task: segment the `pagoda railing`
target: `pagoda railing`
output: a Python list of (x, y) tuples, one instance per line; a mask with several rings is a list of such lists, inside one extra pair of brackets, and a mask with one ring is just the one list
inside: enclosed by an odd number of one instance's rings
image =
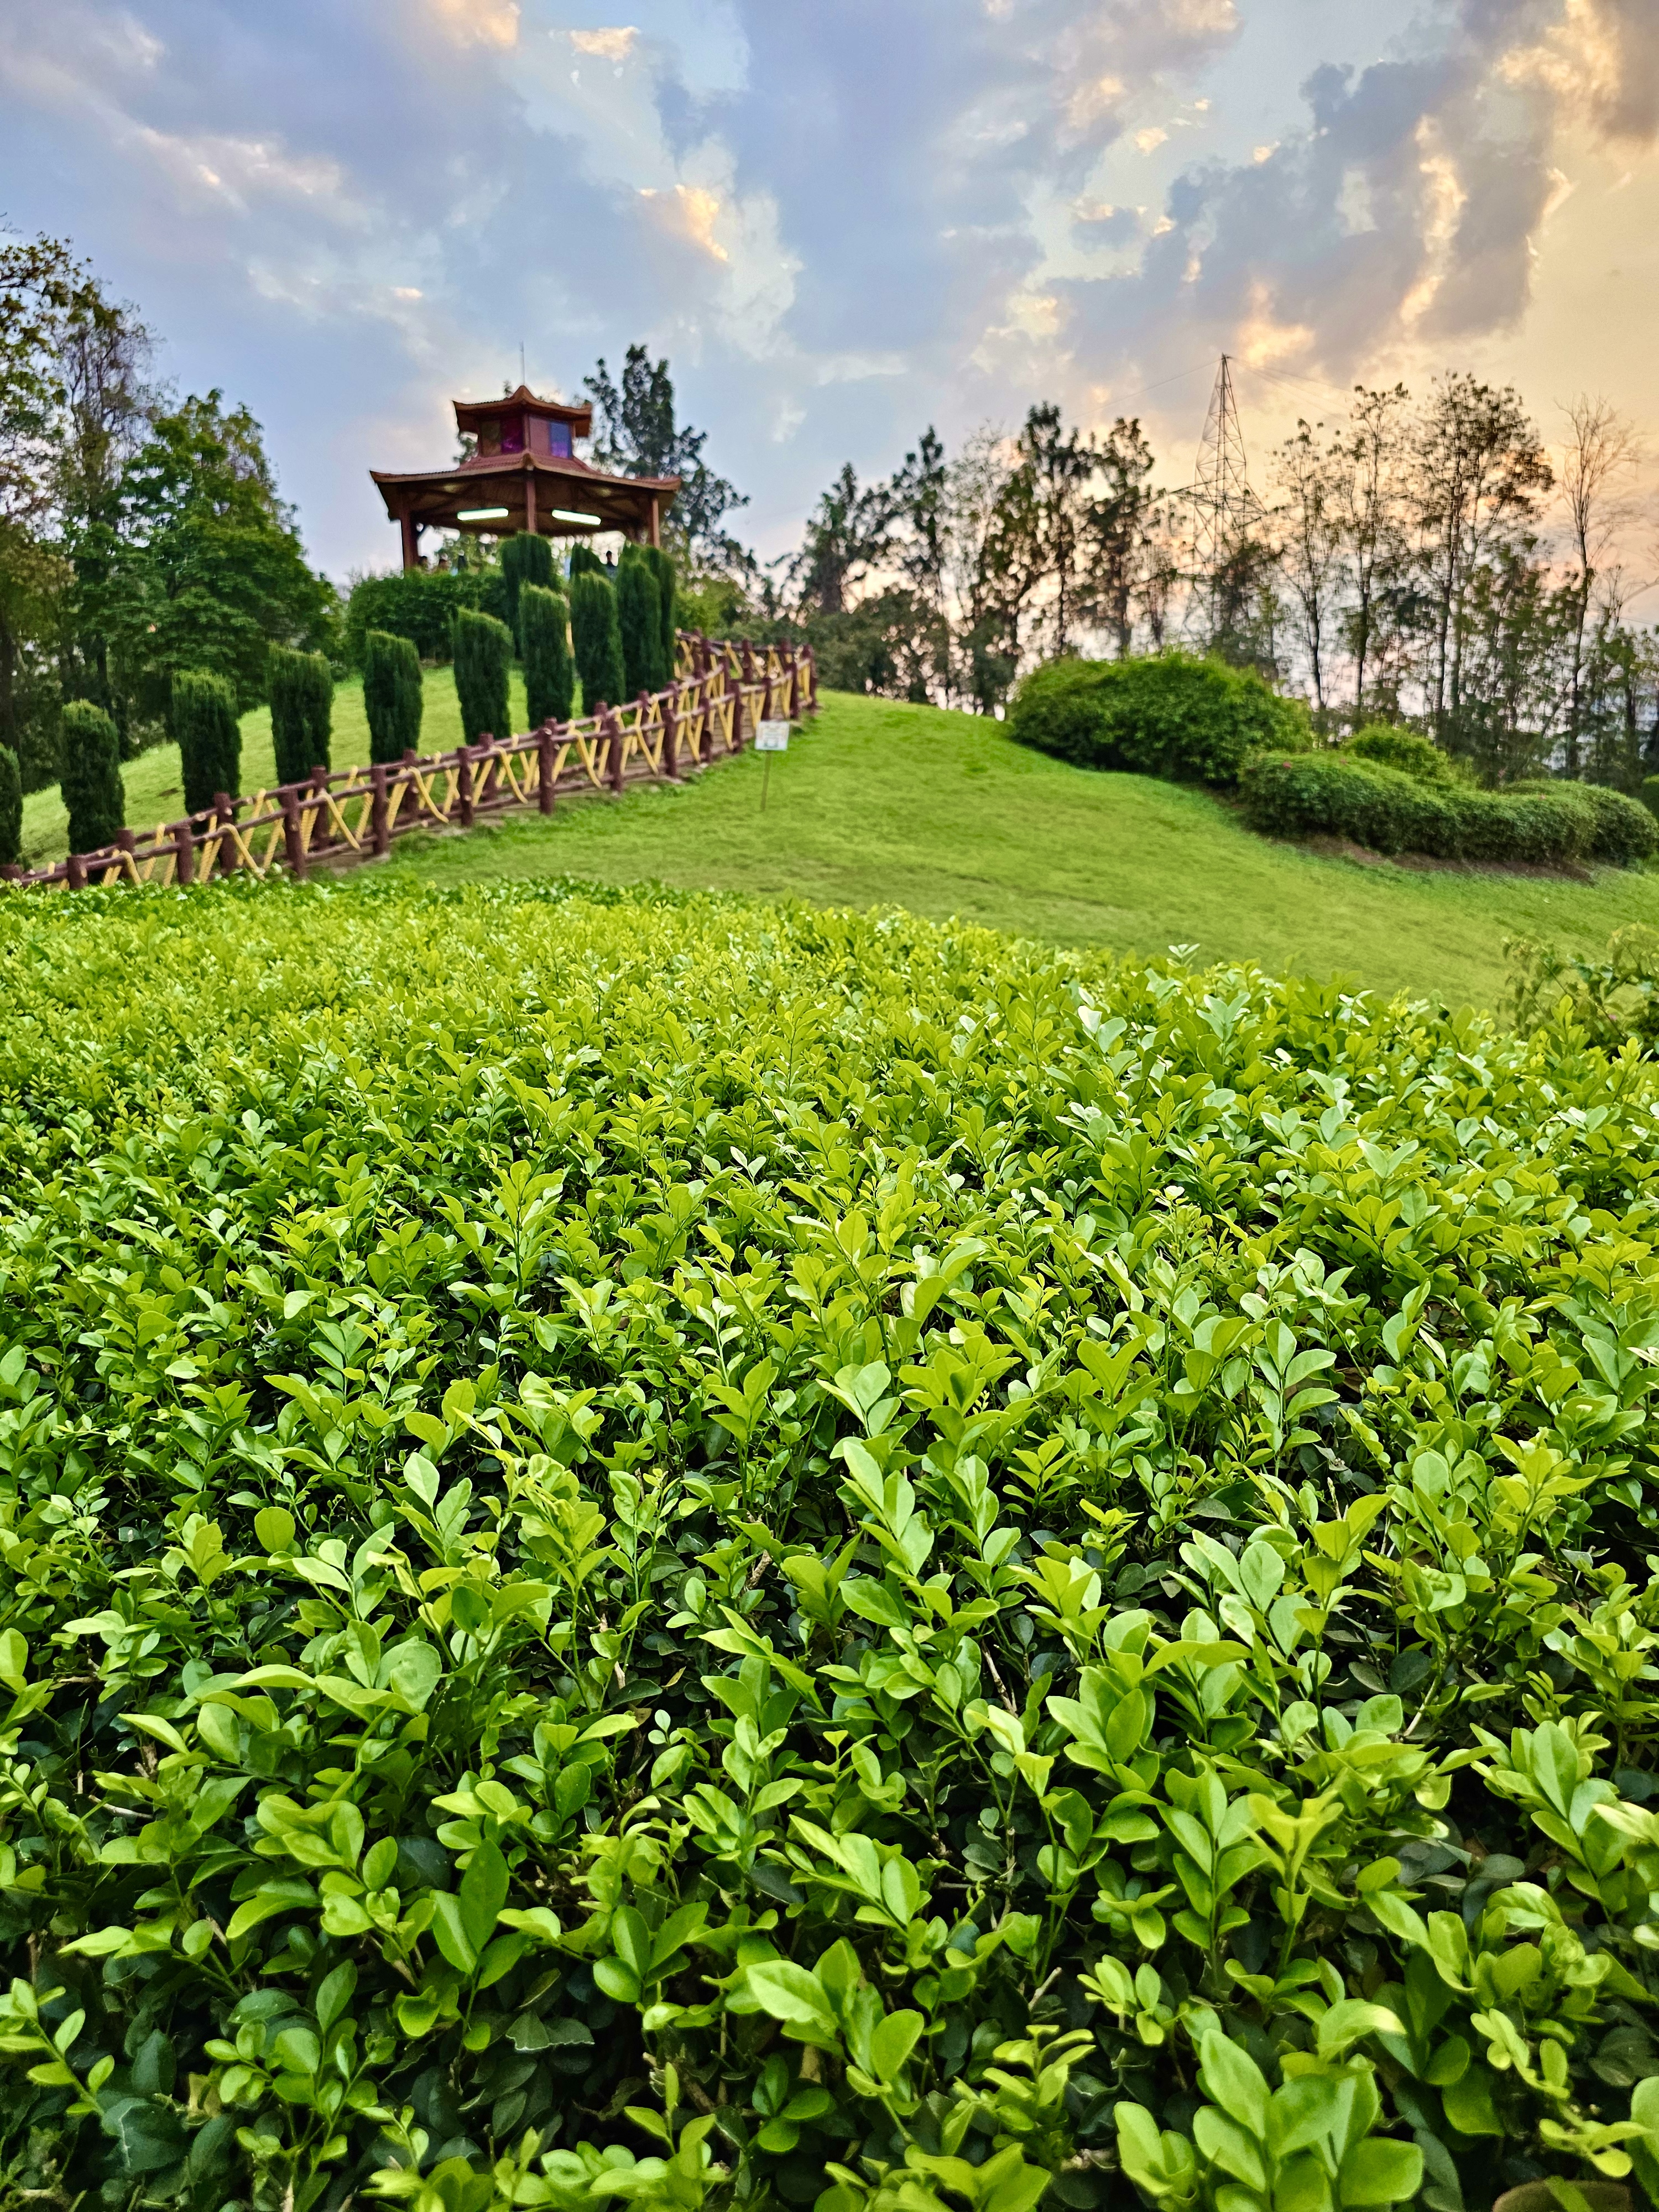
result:
[(762, 720), (793, 720), (818, 708), (811, 647), (756, 647), (679, 633), (675, 681), (664, 690), (589, 716), (498, 739), (491, 734), (449, 752), (341, 769), (316, 769), (308, 780), (234, 799), (222, 794), (212, 806), (143, 833), (125, 829), (114, 844), (35, 870), (6, 869), (0, 875), (12, 888), (70, 888), (112, 884), (185, 884), (231, 874), (306, 876), (316, 868), (341, 869), (386, 854), (393, 838), (417, 831), (462, 830), (525, 808), (549, 815), (563, 799), (621, 793), (631, 781), (684, 780), (744, 750)]

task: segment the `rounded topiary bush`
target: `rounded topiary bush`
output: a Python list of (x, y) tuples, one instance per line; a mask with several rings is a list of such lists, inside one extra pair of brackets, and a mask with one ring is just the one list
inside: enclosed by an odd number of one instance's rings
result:
[(1554, 784), (1490, 793), (1455, 784), (1430, 783), (1377, 762), (1334, 753), (1305, 756), (1262, 755), (1249, 763), (1241, 779), (1246, 820), (1264, 834), (1295, 838), (1322, 835), (1346, 838), (1377, 852), (1498, 863), (1565, 866), (1601, 855), (1597, 851), (1598, 811), (1583, 786)]
[(1080, 765), (1228, 786), (1234, 784), (1251, 753), (1266, 749), (1303, 750), (1312, 740), (1305, 708), (1276, 694), (1255, 672), (1235, 669), (1219, 661), (1176, 652), (1109, 663), (1068, 659), (1046, 664), (1024, 680), (1012, 702), (1008, 726), (1015, 739)]
[(1638, 799), (1605, 786), (1587, 784), (1577, 787), (1590, 805), (1595, 817), (1595, 833), (1590, 857), (1611, 865), (1630, 866), (1645, 862), (1659, 853), (1659, 823), (1647, 807)]
[(1341, 749), (1347, 756), (1392, 769), (1426, 783), (1449, 787), (1462, 781), (1455, 763), (1426, 737), (1404, 727), (1375, 723), (1358, 730)]

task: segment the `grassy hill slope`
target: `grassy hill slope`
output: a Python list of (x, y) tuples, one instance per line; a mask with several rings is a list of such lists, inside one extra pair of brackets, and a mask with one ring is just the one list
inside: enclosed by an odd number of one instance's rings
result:
[[(1158, 953), (1176, 943), (1196, 945), (1200, 960), (1250, 958), (1276, 970), (1349, 974), (1366, 985), (1491, 1005), (1503, 986), (1503, 939), (1524, 933), (1590, 950), (1628, 921), (1659, 925), (1659, 876), (1603, 870), (1594, 883), (1364, 866), (1262, 842), (1208, 793), (1133, 777), (1081, 771), (1016, 746), (1000, 724), (927, 708), (830, 694), (821, 715), (772, 766), (766, 812), (760, 807), (764, 762), (750, 755), (685, 787), (635, 788), (619, 803), (599, 799), (563, 805), (551, 821), (526, 816), (466, 836), (405, 840), (394, 848), (391, 868), (443, 884), (557, 874), (800, 897), (823, 905), (900, 905), (932, 918), (954, 915), (1053, 942)], [(176, 749), (163, 747), (126, 767), (130, 821), (165, 820), (180, 810)], [(460, 740), (453, 684), (440, 671), (427, 676), (424, 743), (434, 750)], [(334, 759), (343, 763), (368, 757), (360, 690), (343, 685), (336, 697)], [(32, 854), (63, 852), (64, 814), (53, 791), (26, 802), (26, 842)], [(267, 714), (244, 720), (244, 788), (255, 789), (272, 774)]]

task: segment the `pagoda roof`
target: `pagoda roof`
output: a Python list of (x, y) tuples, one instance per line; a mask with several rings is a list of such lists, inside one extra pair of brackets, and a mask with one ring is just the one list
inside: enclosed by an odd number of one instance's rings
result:
[(574, 436), (586, 438), (591, 434), (592, 409), (590, 404), (572, 404), (541, 398), (522, 383), (514, 390), (498, 398), (481, 400), (455, 399), (453, 404), (459, 428), (471, 430), (478, 420), (511, 411), (526, 413), (569, 424)]
[[(678, 477), (641, 477), (610, 475), (574, 457), (527, 452), (477, 456), (443, 469), (413, 471), (369, 471), (394, 520), (406, 515), (422, 526), (454, 529), (471, 534), (504, 535), (524, 526), (528, 506), (526, 493), (533, 482), (536, 527), (543, 534), (577, 536), (619, 530), (631, 536), (650, 532), (652, 514), (669, 506), (682, 485)], [(463, 512), (486, 506), (507, 507), (507, 515), (463, 520)], [(561, 528), (557, 508), (594, 518), (594, 521)]]

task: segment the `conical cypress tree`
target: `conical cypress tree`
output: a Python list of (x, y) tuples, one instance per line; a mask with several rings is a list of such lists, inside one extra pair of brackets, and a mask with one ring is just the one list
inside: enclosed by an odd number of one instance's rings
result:
[(0, 745), (0, 866), (15, 866), (21, 859), (22, 799), (21, 773), (17, 755), (9, 748)]
[(579, 540), (573, 544), (568, 556), (568, 573), (572, 584), (579, 575), (585, 574), (605, 574), (605, 568), (591, 544)]
[(628, 696), (660, 689), (661, 625), (659, 597), (654, 576), (647, 562), (636, 555), (620, 563), (615, 590)]
[(520, 532), (505, 540), (501, 550), (501, 569), (506, 589), (507, 622), (522, 649), (519, 620), (520, 594), (525, 585), (549, 587), (554, 581), (554, 557), (550, 543), (536, 533)]
[(572, 579), (571, 624), (575, 661), (580, 678), (583, 714), (594, 714), (601, 704), (618, 706), (628, 696), (615, 589), (604, 575), (581, 572)]
[(569, 720), (574, 700), (574, 671), (568, 635), (568, 608), (563, 597), (556, 591), (528, 583), (520, 589), (520, 623), (529, 723), (533, 729), (547, 720), (562, 721)]
[(647, 557), (657, 582), (661, 606), (663, 684), (673, 682), (677, 656), (677, 627), (675, 611), (677, 578), (674, 559), (661, 547), (647, 548)]
[(405, 750), (417, 750), (423, 711), (422, 675), (416, 647), (408, 637), (371, 630), (365, 635), (363, 650), (363, 687), (365, 710), (370, 730), (372, 763), (398, 763)]
[(278, 785), (288, 785), (307, 781), (313, 768), (330, 765), (333, 678), (325, 656), (273, 647), (270, 651), (269, 680), (274, 757)]
[(194, 814), (211, 806), (219, 793), (234, 798), (240, 792), (240, 737), (234, 691), (228, 679), (210, 672), (182, 671), (173, 676), (172, 686), (173, 728), (179, 750), (186, 811)]
[(512, 631), (492, 616), (465, 611), (456, 617), (454, 627), (454, 674), (465, 743), (476, 744), (485, 733), (503, 740), (510, 732), (509, 678), (513, 647)]
[(125, 802), (120, 768), (119, 735), (112, 717), (89, 701), (70, 702), (62, 712), (60, 790), (69, 814), (68, 841), (70, 854), (93, 853), (112, 843), (125, 823)]

